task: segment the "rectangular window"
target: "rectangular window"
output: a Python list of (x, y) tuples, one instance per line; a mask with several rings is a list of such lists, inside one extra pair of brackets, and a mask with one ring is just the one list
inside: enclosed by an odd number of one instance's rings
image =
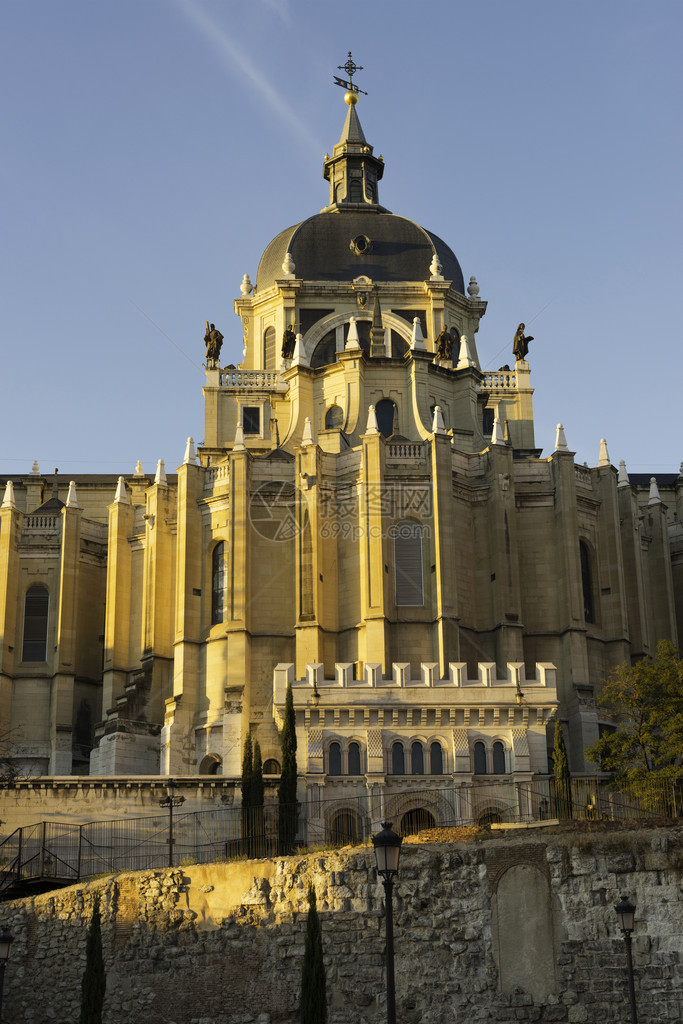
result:
[(42, 586), (33, 586), (28, 589), (25, 597), (22, 660), (28, 662), (44, 662), (46, 658), (47, 630), (48, 620), (49, 598), (48, 590)]
[(242, 410), (242, 421), (243, 429), (245, 434), (256, 435), (260, 434), (261, 430), (260, 425), (260, 407), (256, 407), (244, 406)]

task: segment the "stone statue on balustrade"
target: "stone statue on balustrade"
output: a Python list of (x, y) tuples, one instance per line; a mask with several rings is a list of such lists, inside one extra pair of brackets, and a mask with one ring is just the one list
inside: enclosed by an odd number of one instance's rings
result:
[(442, 329), (436, 340), (437, 354), (438, 360), (447, 361), (452, 359), (453, 338), (445, 324)]
[(296, 340), (296, 335), (291, 325), (286, 327), (283, 335), (282, 350), (282, 359), (292, 359), (294, 355)]
[(214, 366), (218, 364), (220, 359), (220, 353), (223, 341), (223, 335), (216, 329), (215, 324), (207, 322), (204, 340), (206, 347), (206, 353), (207, 365)]
[(513, 344), (513, 353), (517, 361), (524, 360), (528, 352), (529, 343), (535, 339), (531, 336), (524, 336), (525, 324), (520, 322), (515, 334)]

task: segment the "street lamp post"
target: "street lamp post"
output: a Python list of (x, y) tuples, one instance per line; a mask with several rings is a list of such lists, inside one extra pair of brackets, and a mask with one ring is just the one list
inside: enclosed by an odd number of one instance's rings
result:
[(14, 940), (12, 935), (4, 928), (0, 934), (0, 1014), (1, 1012), (5, 970), (10, 953), (11, 945)]
[(168, 807), (169, 813), (168, 846), (168, 868), (173, 867), (173, 808), (182, 805), (185, 801), (185, 796), (175, 796), (174, 793), (175, 786), (174, 781), (170, 780), (167, 787), (168, 795), (159, 801), (160, 807)]
[(382, 822), (382, 831), (372, 837), (377, 865), (377, 871), (382, 880), (385, 891), (386, 934), (387, 1017), (388, 1024), (396, 1024), (395, 999), (394, 957), (393, 934), (393, 886), (398, 870), (402, 838), (393, 831), (390, 822)]
[(617, 914), (626, 947), (628, 971), (629, 994), (632, 1024), (638, 1024), (635, 991), (632, 955), (632, 941), (631, 936), (634, 929), (635, 905), (630, 902), (627, 896), (622, 896), (621, 901), (614, 908)]

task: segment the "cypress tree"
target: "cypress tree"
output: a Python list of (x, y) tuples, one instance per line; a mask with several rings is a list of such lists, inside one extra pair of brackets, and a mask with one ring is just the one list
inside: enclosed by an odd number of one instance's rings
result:
[(281, 743), (282, 766), (278, 797), (279, 812), (278, 819), (279, 851), (282, 856), (293, 852), (297, 828), (297, 770), (296, 753), (297, 745), (293, 699), (291, 684), (289, 684), (286, 693), (284, 716), (284, 722), (280, 737)]
[(254, 744), (253, 757), (252, 790), (251, 798), (252, 806), (252, 832), (254, 839), (254, 847), (253, 852), (256, 857), (265, 855), (264, 842), (265, 838), (264, 831), (264, 790), (262, 756), (259, 743), (257, 739)]
[(315, 890), (309, 884), (308, 895), (309, 906), (307, 921), (304, 958), (302, 970), (300, 1024), (327, 1024), (326, 977), (323, 956), (321, 927), (317, 911)]
[(253, 751), (251, 735), (249, 731), (244, 742), (242, 765), (241, 790), (242, 798), (242, 828), (243, 852), (250, 853), (252, 834), (253, 769)]
[(554, 748), (555, 805), (558, 817), (572, 818), (572, 809), (571, 778), (566, 747), (561, 723), (556, 719), (555, 725)]
[(94, 900), (93, 911), (86, 942), (86, 963), (81, 986), (81, 1006), (79, 1024), (102, 1024), (102, 1011), (106, 986), (106, 976), (103, 957), (101, 929), (100, 904), (100, 898), (98, 893)]

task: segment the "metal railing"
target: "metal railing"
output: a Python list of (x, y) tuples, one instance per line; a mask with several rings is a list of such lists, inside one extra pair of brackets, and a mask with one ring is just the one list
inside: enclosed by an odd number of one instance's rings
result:
[[(572, 778), (570, 794), (548, 777), (529, 784), (483, 776), (475, 782), (460, 783), (444, 775), (443, 784), (432, 788), (393, 791), (399, 777), (393, 776), (391, 788), (351, 797), (345, 785), (337, 797), (297, 805), (296, 847), (305, 849), (320, 845), (343, 845), (367, 840), (386, 817), (404, 834), (437, 827), (538, 822), (549, 819), (618, 820), (659, 817), (674, 818), (683, 814), (683, 786), (680, 781), (615, 790), (597, 777)], [(172, 846), (168, 813), (79, 824), (47, 821), (17, 829), (0, 843), (0, 898), (7, 898), (18, 885), (37, 880), (56, 885), (72, 883), (97, 874), (156, 869), (187, 863), (204, 863), (241, 858), (273, 857), (285, 852), (279, 838), (279, 806), (275, 802), (253, 810), (232, 806), (173, 815)]]

